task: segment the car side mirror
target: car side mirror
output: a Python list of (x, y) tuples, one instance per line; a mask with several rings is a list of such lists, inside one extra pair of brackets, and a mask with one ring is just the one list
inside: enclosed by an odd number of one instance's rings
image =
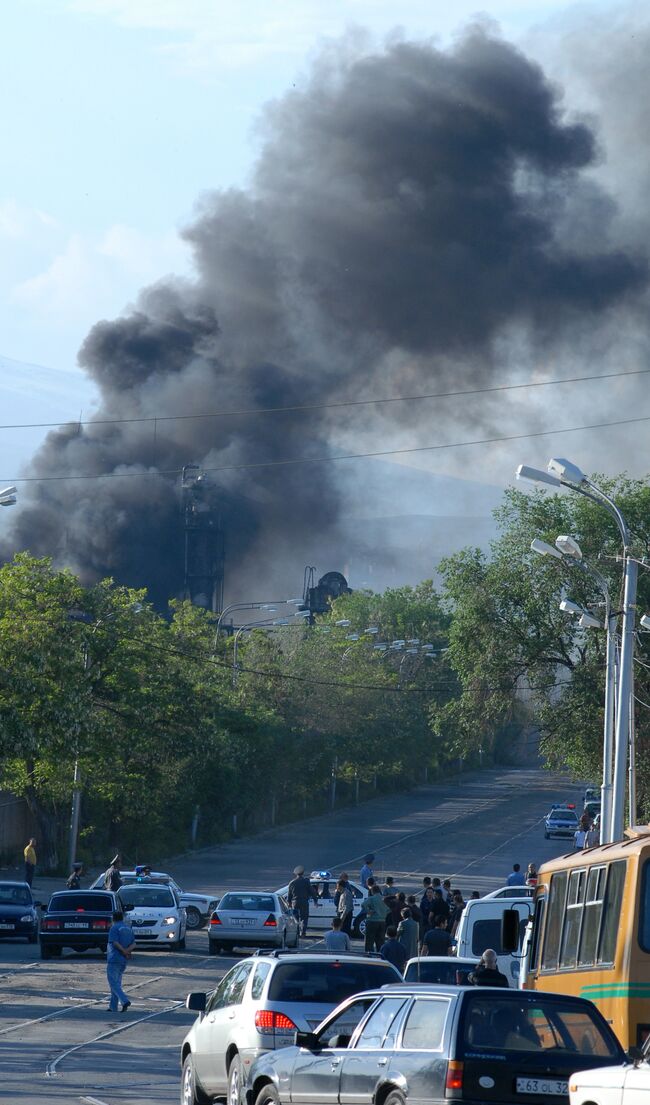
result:
[(501, 928), (501, 944), (504, 951), (510, 953), (517, 952), (519, 945), (519, 933), (520, 919), (519, 912), (515, 909), (508, 909), (503, 912)]
[(643, 1050), (635, 1046), (633, 1046), (628, 1049), (627, 1056), (630, 1062), (636, 1067), (645, 1059)]
[(295, 1045), (310, 1051), (315, 1051), (320, 1050), (321, 1045), (316, 1033), (309, 1031), (297, 1031), (295, 1035)]
[(186, 1002), (186, 1008), (189, 1010), (202, 1013), (205, 1012), (206, 1006), (206, 992), (192, 992), (187, 995)]

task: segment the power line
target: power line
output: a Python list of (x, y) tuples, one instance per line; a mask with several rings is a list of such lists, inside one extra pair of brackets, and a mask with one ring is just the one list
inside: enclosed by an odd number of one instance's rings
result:
[(60, 422), (49, 422), (0, 424), (0, 430), (25, 429), (79, 428), (85, 426), (120, 425), (158, 423), (289, 413), (299, 413), (321, 410), (347, 408), (408, 402), (419, 402), (425, 400), (465, 397), (574, 383), (588, 382), (648, 374), (648, 368), (602, 374), (570, 377), (506, 385), (495, 385), (489, 387), (412, 395), (332, 402), (260, 408), (246, 408), (188, 414), (147, 416), (107, 419), (77, 419)]
[[(650, 422), (650, 416), (645, 416), (524, 433), (414, 447), (343, 454), (311, 458), (305, 457), (224, 465), (203, 468), (204, 473), (215, 473), (266, 468), (321, 464), (339, 461), (421, 453), (521, 440), (527, 440), (562, 434), (638, 424)], [(161, 478), (181, 475), (182, 468), (133, 471), (20, 477), (5, 477), (3, 482), (15, 484), (130, 478)]]

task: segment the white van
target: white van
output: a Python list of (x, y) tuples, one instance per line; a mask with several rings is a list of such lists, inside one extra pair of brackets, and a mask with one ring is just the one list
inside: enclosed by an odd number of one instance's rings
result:
[[(507, 977), (511, 987), (518, 988), (520, 961), (522, 953), (526, 926), (532, 911), (532, 902), (525, 889), (521, 888), (524, 893), (519, 897), (511, 897), (472, 899), (468, 901), (463, 911), (456, 935), (457, 944), (456, 953), (459, 957), (474, 957), (478, 960), (486, 949), (491, 948), (497, 953), (499, 970)], [(519, 944), (516, 954), (503, 951), (501, 937), (501, 929), (504, 911), (513, 909), (520, 915)]]

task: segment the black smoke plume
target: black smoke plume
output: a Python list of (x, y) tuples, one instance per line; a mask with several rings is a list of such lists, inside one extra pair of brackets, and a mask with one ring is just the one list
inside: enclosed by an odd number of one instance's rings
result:
[[(98, 322), (82, 345), (80, 361), (102, 394), (98, 419), (126, 419), (313, 403), (396, 394), (407, 385), (429, 390), (452, 374), (458, 386), (482, 385), (496, 378), (495, 346), (517, 328), (534, 350), (569, 342), (638, 300), (646, 285), (646, 260), (612, 245), (603, 213), (612, 207), (593, 184), (583, 188), (584, 173), (597, 161), (596, 137), (585, 123), (566, 120), (559, 93), (536, 64), (484, 26), (470, 27), (449, 51), (396, 39), (376, 53), (356, 49), (352, 39), (324, 51), (307, 80), (265, 111), (260, 154), (250, 188), (206, 196), (185, 236), (194, 247), (197, 276), (192, 283), (168, 279), (143, 291), (135, 307), (114, 321)], [(36, 484), (33, 504), (20, 512), (8, 547), (53, 555), (91, 579), (108, 573), (130, 584), (147, 585), (159, 603), (181, 588), (181, 529), (177, 475), (155, 476), (194, 461), (205, 468), (327, 455), (339, 431), (369, 433), (374, 415), (363, 407), (360, 413), (320, 412), (88, 426), (51, 433), (32, 462), (32, 474), (105, 476), (84, 482)], [(216, 492), (228, 533), (229, 580), (257, 565), (258, 576), (281, 543), (294, 549), (293, 579), (300, 579), (304, 537), (335, 524), (340, 497), (334, 464), (264, 467), (215, 473)], [(583, 233), (579, 240), (565, 230), (580, 202)], [(411, 419), (417, 437), (418, 417), (412, 408), (393, 413)], [(386, 448), (386, 410), (377, 447)]]

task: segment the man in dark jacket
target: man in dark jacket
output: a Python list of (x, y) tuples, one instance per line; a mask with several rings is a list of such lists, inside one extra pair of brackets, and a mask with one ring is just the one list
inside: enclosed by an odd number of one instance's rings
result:
[(287, 893), (288, 903), (298, 921), (301, 936), (305, 936), (307, 932), (310, 900), (318, 903), (318, 896), (315, 888), (304, 874), (304, 867), (300, 865), (294, 868), (294, 879), (290, 882)]
[(120, 866), (121, 856), (118, 854), (113, 858), (109, 867), (104, 876), (104, 888), (111, 891), (116, 892), (120, 889), (122, 882), (120, 871)]
[(503, 988), (509, 988), (508, 978), (498, 969), (498, 961), (496, 953), (493, 949), (486, 949), (484, 952), (480, 962), (475, 970), (469, 974), (468, 981), (471, 985), (482, 986), (491, 986)]
[(381, 956), (396, 967), (399, 972), (403, 974), (407, 959), (407, 953), (405, 947), (397, 938), (397, 930), (395, 926), (391, 925), (386, 928), (386, 940), (382, 945), (380, 949)]

